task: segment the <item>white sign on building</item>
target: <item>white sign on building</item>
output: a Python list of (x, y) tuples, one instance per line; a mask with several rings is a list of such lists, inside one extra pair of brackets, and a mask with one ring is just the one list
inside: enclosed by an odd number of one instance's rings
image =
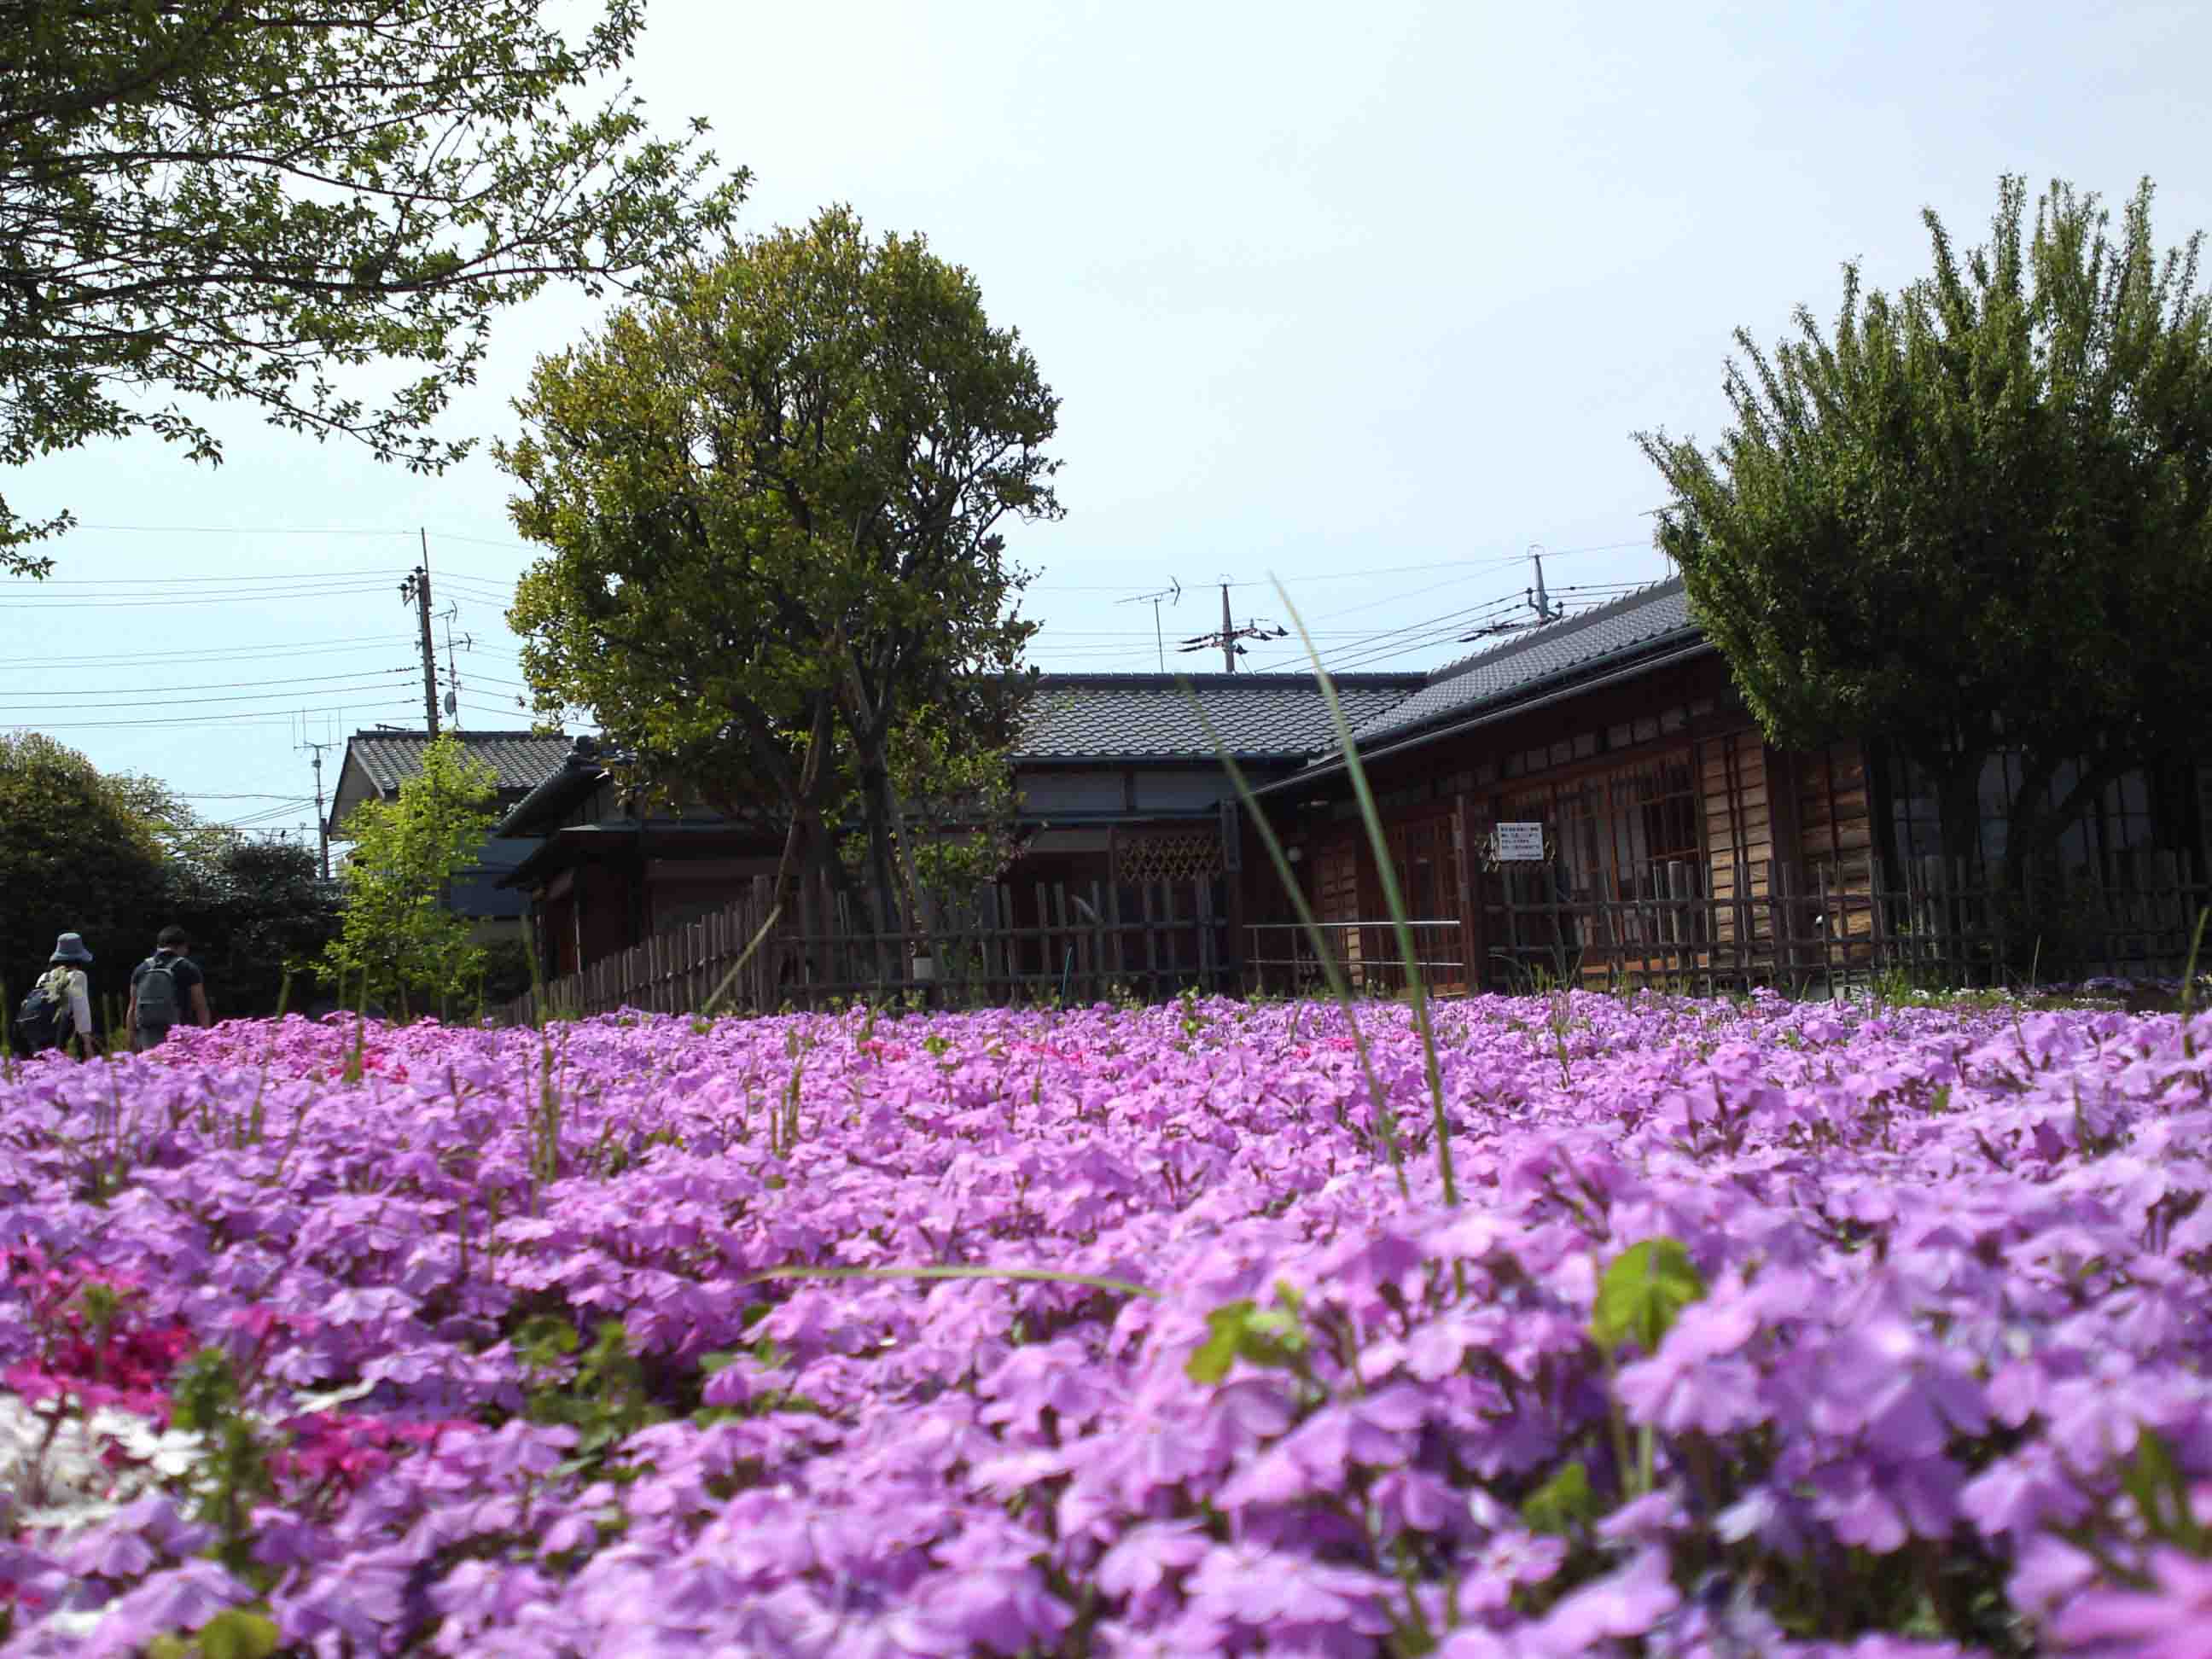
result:
[(1544, 826), (1540, 823), (1513, 822), (1497, 823), (1494, 832), (1496, 858), (1500, 862), (1542, 862), (1544, 859)]

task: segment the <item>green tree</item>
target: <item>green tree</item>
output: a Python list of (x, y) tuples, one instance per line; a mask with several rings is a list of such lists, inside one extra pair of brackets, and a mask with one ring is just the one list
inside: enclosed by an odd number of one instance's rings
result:
[(403, 782), (397, 800), (364, 802), (346, 821), (353, 842), (343, 877), (343, 901), (338, 936), (325, 948), (324, 961), (342, 986), (365, 983), (368, 995), (404, 1015), (415, 1007), (474, 992), (482, 954), (471, 942), (471, 924), (446, 908), (445, 898), (453, 878), (475, 862), (495, 819), (495, 776), (448, 732), (424, 748), (420, 773)]
[(2017, 873), (2048, 866), (2058, 836), (2118, 775), (2167, 758), (2206, 753), (2212, 659), (2201, 644), (2212, 623), (2212, 304), (2197, 287), (2199, 237), (2161, 255), (2153, 242), (2148, 180), (2125, 207), (2117, 238), (2096, 197), (2054, 183), (2028, 219), (2022, 181), (2003, 179), (1990, 242), (1960, 259), (1937, 216), (1926, 212), (1934, 272), (1893, 297), (1863, 289), (1851, 264), (1832, 334), (1801, 307), (1795, 335), (1769, 353), (1741, 330), (1725, 385), (1735, 421), (1711, 454), (1658, 432), (1638, 439), (1673, 491), (1656, 538), (1681, 568), (1692, 605), (1771, 739), (1792, 745), (1879, 738), (1936, 781), (1946, 854), (1964, 857), (1972, 846), (1986, 762), (2006, 750), (2020, 756), (2021, 780), (2009, 801), (2008, 860)]
[(622, 313), (586, 345), (541, 361), (520, 409), (526, 433), (496, 453), (523, 489), (511, 506), (521, 533), (553, 550), (524, 577), (510, 614), (540, 706), (585, 708), (653, 775), (734, 816), (775, 823), (786, 836), (782, 885), (805, 866), (840, 881), (835, 804), (854, 799), (866, 842), (865, 888), (880, 921), (891, 921), (898, 892), (894, 742), (917, 708), (940, 711), (939, 740), (957, 753), (996, 742), (1021, 686), (1017, 664), (1033, 627), (1016, 614), (1023, 577), (1005, 557), (1001, 520), (1058, 517), (1044, 445), (1054, 431), (1058, 404), (1015, 331), (992, 327), (972, 277), (933, 255), (921, 236), (870, 239), (849, 210), (830, 209), (802, 230), (781, 229), (681, 274), (672, 297)]
[(0, 735), (0, 973), (14, 1001), (27, 992), (63, 931), (78, 931), (98, 959), (91, 976), (95, 1003), (125, 986), (127, 967), (152, 950), (154, 936), (165, 922), (166, 859), (161, 840), (163, 792), (147, 779), (103, 775), (85, 757), (40, 734)]
[[(1018, 805), (1010, 754), (1012, 707), (961, 720), (934, 703), (914, 710), (887, 742), (899, 873), (918, 914), (939, 921), (966, 916), (984, 888), (1002, 875), (1018, 851), (1016, 814)], [(864, 868), (867, 850), (866, 836), (849, 836), (842, 850), (849, 867)], [(859, 817), (857, 800), (844, 817)]]
[[(696, 138), (653, 139), (626, 87), (595, 105), (588, 88), (629, 62), (642, 25), (643, 0), (609, 0), (577, 40), (543, 19), (550, 0), (34, 0), (0, 5), (0, 465), (143, 429), (219, 460), (217, 439), (191, 414), (143, 396), (155, 387), (258, 406), (276, 425), (364, 440), (380, 457), (434, 470), (465, 452), (428, 431), (454, 388), (473, 379), (492, 314), (561, 276), (598, 285), (656, 270), (729, 222), (744, 175), (719, 179)], [(24, 520), (0, 502), (0, 572), (40, 573), (51, 563), (21, 550), (71, 520)], [(382, 359), (420, 367), (419, 374), (380, 401), (340, 388), (331, 371)]]

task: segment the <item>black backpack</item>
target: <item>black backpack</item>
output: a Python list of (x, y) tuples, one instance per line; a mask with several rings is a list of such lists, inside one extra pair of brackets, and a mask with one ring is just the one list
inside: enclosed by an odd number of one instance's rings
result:
[(159, 952), (143, 963), (136, 982), (137, 1024), (142, 1029), (174, 1024), (181, 1016), (180, 988), (173, 970), (176, 958)]
[(32, 1054), (61, 1046), (73, 1033), (73, 1019), (64, 980), (58, 989), (43, 978), (19, 1006), (15, 1019), (15, 1028), (21, 1035)]

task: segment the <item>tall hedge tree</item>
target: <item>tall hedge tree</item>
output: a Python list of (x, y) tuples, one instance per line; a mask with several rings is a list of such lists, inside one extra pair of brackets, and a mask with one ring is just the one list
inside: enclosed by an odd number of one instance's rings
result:
[[(626, 87), (602, 98), (592, 89), (629, 62), (643, 24), (643, 0), (600, 0), (593, 23), (572, 37), (548, 17), (574, 9), (540, 0), (9, 0), (0, 7), (0, 465), (143, 429), (219, 459), (216, 437), (189, 410), (145, 394), (162, 389), (257, 405), (276, 425), (364, 440), (380, 457), (434, 469), (465, 452), (429, 430), (453, 389), (473, 378), (492, 315), (556, 277), (618, 283), (659, 270), (729, 223), (744, 176), (719, 177), (696, 137), (653, 138)], [(25, 550), (71, 520), (25, 519), (0, 501), (0, 574), (39, 574), (50, 563)], [(337, 382), (331, 371), (376, 360), (410, 365), (415, 377), (379, 401)]]
[[(340, 885), (321, 876), (315, 847), (301, 842), (249, 836), (234, 830), (210, 825), (169, 836), (167, 920), (185, 927), (192, 940), (194, 957), (209, 975), (210, 994), (223, 1013), (246, 1017), (273, 1013), (286, 994), (290, 970), (313, 967), (338, 932)], [(308, 1000), (305, 981), (290, 985), (292, 1012), (303, 1012)]]
[(1638, 439), (1673, 491), (1656, 538), (1681, 568), (1692, 604), (1771, 738), (1791, 745), (1878, 738), (1925, 768), (1936, 781), (1946, 854), (1964, 857), (1973, 845), (1984, 763), (2008, 748), (2021, 756), (2021, 780), (2010, 799), (2008, 859), (2016, 873), (2047, 864), (2058, 837), (2120, 774), (2212, 747), (2212, 655), (2202, 644), (2212, 629), (2212, 304), (2197, 285), (2200, 236), (2163, 253), (2153, 240), (2148, 180), (2125, 205), (2116, 232), (2097, 197), (2055, 182), (2029, 213), (2022, 180), (2004, 179), (1989, 243), (1960, 258), (1938, 216), (1925, 212), (1934, 270), (1894, 296), (1863, 289), (1856, 266), (1845, 266), (1842, 306), (1831, 331), (1801, 307), (1795, 335), (1768, 352), (1742, 331), (1724, 383), (1735, 420), (1711, 453), (1658, 432)]
[(103, 775), (85, 757), (40, 734), (0, 735), (0, 973), (13, 1003), (27, 992), (63, 931), (79, 931), (98, 959), (92, 975), (95, 1001), (126, 983), (128, 967), (152, 950), (155, 934), (167, 920), (161, 792), (144, 779)]
[(552, 550), (522, 579), (510, 617), (541, 705), (589, 708), (617, 745), (732, 816), (765, 815), (785, 830), (784, 884), (803, 866), (841, 880), (832, 804), (856, 790), (868, 842), (865, 889), (886, 921), (899, 892), (895, 741), (915, 708), (936, 709), (935, 739), (966, 750), (1003, 744), (1029, 624), (1017, 616), (1022, 577), (1004, 555), (1003, 521), (1059, 516), (1045, 447), (1059, 406), (1016, 331), (992, 325), (970, 275), (933, 255), (921, 236), (871, 237), (848, 210), (830, 209), (802, 229), (781, 229), (686, 271), (672, 297), (620, 313), (594, 339), (540, 362), (520, 410), (525, 435), (497, 453), (522, 489), (511, 508), (520, 532)]

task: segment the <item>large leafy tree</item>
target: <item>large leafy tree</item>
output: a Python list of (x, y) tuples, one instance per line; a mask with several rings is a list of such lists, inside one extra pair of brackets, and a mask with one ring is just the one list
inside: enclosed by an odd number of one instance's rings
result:
[(1968, 851), (1990, 757), (2017, 752), (2007, 854), (2016, 872), (2045, 863), (2057, 837), (2118, 775), (2172, 757), (2204, 754), (2212, 740), (2212, 655), (2202, 645), (2212, 626), (2212, 304), (2197, 286), (2199, 238), (2161, 254), (2153, 240), (2148, 180), (2124, 208), (2116, 234), (2097, 197), (2055, 183), (2029, 214), (2022, 181), (2005, 179), (1988, 244), (1960, 258), (1936, 215), (1926, 213), (1934, 271), (1894, 296), (1863, 289), (1856, 266), (1845, 266), (1842, 306), (1831, 331), (1801, 308), (1795, 335), (1768, 352), (1741, 331), (1725, 385), (1735, 422), (1711, 452), (1654, 433), (1638, 439), (1673, 491), (1657, 538), (1682, 569), (1691, 599), (1771, 738), (1796, 746), (1850, 738), (1881, 739), (1936, 780), (1946, 853)]
[(476, 985), (483, 957), (471, 939), (471, 924), (445, 907), (451, 881), (477, 860), (495, 820), (495, 775), (448, 733), (425, 746), (418, 774), (403, 781), (396, 801), (369, 801), (355, 809), (345, 823), (353, 843), (343, 874), (343, 901), (338, 935), (325, 947), (324, 961), (343, 988), (364, 984), (368, 996), (404, 1014), (466, 994)]
[(43, 969), (58, 933), (78, 931), (98, 959), (93, 972), (94, 1000), (124, 985), (128, 966), (153, 949), (155, 933), (166, 921), (165, 799), (159, 787), (144, 779), (105, 775), (81, 754), (39, 734), (0, 735), (0, 977), (18, 999)]
[[(598, 103), (587, 89), (628, 62), (642, 25), (643, 0), (604, 0), (595, 23), (574, 40), (547, 19), (551, 0), (4, 0), (0, 11), (0, 465), (143, 429), (219, 459), (216, 437), (185, 408), (144, 398), (154, 388), (255, 404), (280, 426), (362, 439), (382, 458), (432, 469), (464, 452), (429, 430), (453, 390), (473, 377), (492, 314), (560, 276), (596, 284), (655, 270), (729, 222), (744, 175), (718, 179), (696, 138), (654, 139), (626, 88)], [(25, 545), (68, 526), (68, 514), (33, 523), (0, 505), (0, 573), (43, 570)], [(383, 359), (420, 371), (380, 400), (337, 383), (332, 371)]]
[(937, 711), (930, 740), (963, 751), (1003, 743), (1030, 624), (1017, 615), (1022, 576), (1005, 556), (1002, 521), (1058, 516), (1044, 446), (1055, 428), (1057, 402), (1015, 331), (991, 325), (969, 274), (933, 256), (921, 236), (871, 238), (850, 211), (833, 208), (801, 229), (781, 229), (685, 271), (670, 297), (623, 312), (586, 344), (541, 361), (520, 410), (526, 433), (497, 453), (522, 488), (512, 507), (521, 533), (551, 550), (522, 580), (509, 620), (525, 640), (524, 665), (543, 705), (584, 708), (647, 767), (734, 816), (752, 812), (785, 831), (784, 881), (805, 866), (839, 880), (836, 804), (851, 793), (867, 836), (865, 887), (888, 922), (901, 890), (897, 744), (918, 708)]

